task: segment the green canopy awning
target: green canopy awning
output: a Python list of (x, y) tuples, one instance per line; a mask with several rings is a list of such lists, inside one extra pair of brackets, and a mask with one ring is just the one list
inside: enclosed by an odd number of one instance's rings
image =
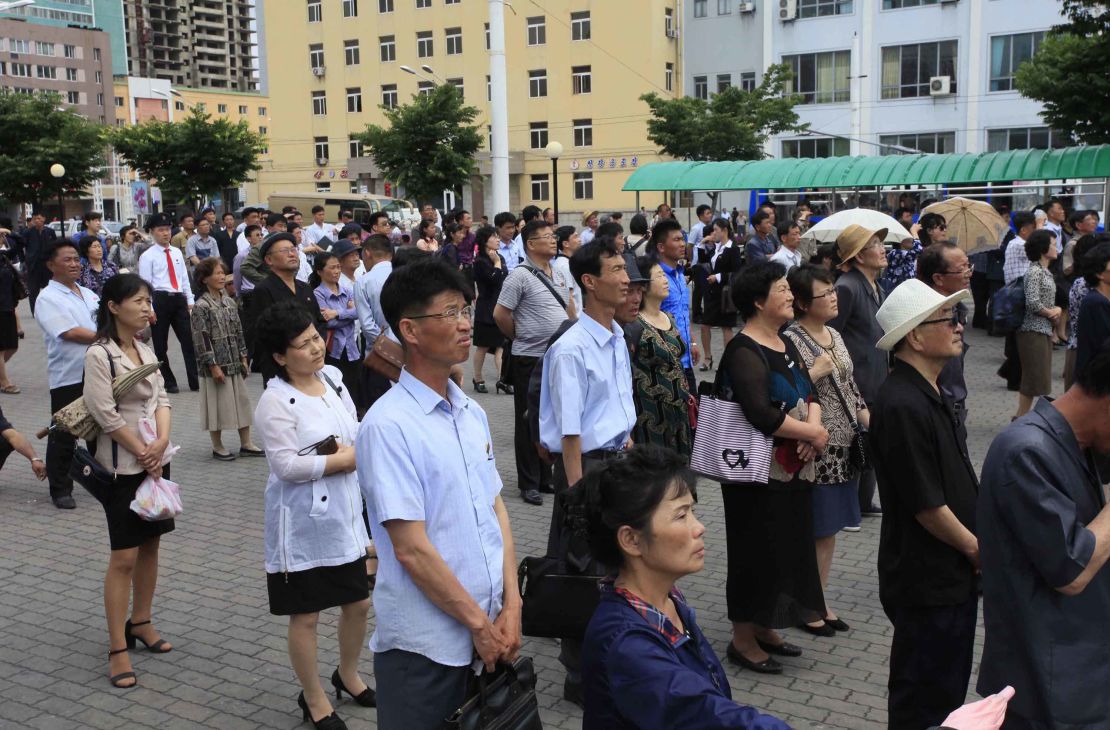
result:
[(704, 191), (808, 188), (860, 188), (901, 185), (954, 185), (999, 182), (1110, 177), (1110, 144), (1047, 150), (1036, 149), (983, 153), (896, 155), (720, 162), (662, 162), (649, 164), (632, 173), (623, 187), (624, 191)]

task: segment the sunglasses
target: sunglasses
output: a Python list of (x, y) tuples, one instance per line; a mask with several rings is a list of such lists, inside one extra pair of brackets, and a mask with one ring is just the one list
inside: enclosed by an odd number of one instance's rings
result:
[(918, 326), (943, 323), (947, 324), (954, 329), (958, 326), (964, 323), (964, 318), (959, 309), (960, 308), (955, 308), (950, 316), (921, 322)]

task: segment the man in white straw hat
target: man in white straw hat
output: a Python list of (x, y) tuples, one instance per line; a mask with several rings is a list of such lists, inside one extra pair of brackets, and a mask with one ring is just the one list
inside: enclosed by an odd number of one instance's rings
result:
[(890, 658), (888, 725), (899, 730), (918, 730), (942, 724), (947, 714), (963, 704), (970, 676), (977, 615), (979, 556), (974, 522), (979, 483), (966, 447), (966, 429), (937, 380), (945, 365), (964, 351), (958, 303), (972, 298), (966, 289), (945, 297), (916, 278), (895, 287), (876, 316), (883, 333), (876, 346), (894, 354), (894, 366), (878, 393), (871, 417), (871, 442), (884, 514), (880, 536), (878, 566), (881, 604), (894, 627)]

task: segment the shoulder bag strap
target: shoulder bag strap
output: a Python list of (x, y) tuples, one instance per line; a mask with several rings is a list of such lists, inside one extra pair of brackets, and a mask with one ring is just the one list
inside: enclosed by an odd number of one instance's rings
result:
[[(101, 344), (102, 349), (104, 349), (109, 366), (111, 379), (113, 386), (116, 375), (116, 372), (113, 359), (106, 345)], [(112, 447), (112, 455), (113, 475), (118, 467), (118, 444), (114, 439), (110, 439)], [(118, 414), (118, 402), (115, 406)]]
[(341, 398), (341, 392), (339, 388), (335, 383), (325, 372), (321, 370), (320, 373), (321, 376), (333, 390), (337, 396)]
[(532, 273), (551, 293), (559, 303), (561, 307), (565, 310), (567, 309), (567, 304), (561, 296), (555, 289), (550, 280), (540, 271), (534, 267), (526, 264), (519, 264), (520, 267), (525, 269)]
[[(834, 369), (830, 376), (832, 378), (833, 388), (852, 425), (854, 430), (859, 430), (859, 425), (856, 416), (856, 409), (850, 408), (840, 386), (837, 376), (837, 369), (834, 362)], [(812, 337), (801, 327), (799, 326), (794, 329), (799, 335), (802, 340), (811, 350), (815, 356), (819, 356), (823, 351)], [(835, 336), (833, 340), (835, 350)]]

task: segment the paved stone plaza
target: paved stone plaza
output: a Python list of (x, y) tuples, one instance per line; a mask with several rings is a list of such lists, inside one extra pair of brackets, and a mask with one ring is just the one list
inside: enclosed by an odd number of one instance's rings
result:
[[(286, 654), (286, 620), (269, 615), (263, 568), (263, 494), (267, 473), (264, 459), (243, 459), (228, 464), (211, 459), (209, 437), (197, 427), (198, 393), (173, 395), (173, 440), (183, 448), (174, 462), (174, 479), (180, 482), (186, 511), (162, 543), (160, 580), (153, 611), (158, 628), (177, 648), (165, 656), (131, 652), (140, 685), (129, 692), (111, 688), (107, 679), (107, 639), (102, 606), (102, 581), (109, 551), (104, 516), (98, 504), (78, 486), (76, 511), (54, 509), (44, 484), (34, 480), (26, 460), (13, 453), (0, 477), (0, 728), (218, 728), (222, 730), (299, 727), (302, 721), (295, 703), (298, 688)], [(785, 635), (805, 649), (804, 657), (784, 660), (783, 676), (759, 676), (726, 664), (735, 699), (787, 719), (795, 728), (885, 728), (887, 658), (891, 628), (879, 605), (875, 570), (879, 520), (866, 518), (862, 532), (839, 536), (828, 599), (853, 630), (825, 640), (791, 629)], [(723, 656), (729, 634), (724, 595), (725, 565), (724, 529), (719, 487), (703, 482), (699, 515), (708, 528), (706, 570), (680, 583), (718, 655)], [(1001, 357), (1002, 342), (976, 331), (969, 333), (970, 450), (980, 466), (992, 436), (1008, 422), (1017, 400), (994, 374)], [(512, 398), (490, 394), (477, 397), (489, 415), (519, 556), (541, 554), (546, 544), (551, 506), (526, 506), (516, 495), (512, 450)], [(8, 368), (23, 394), (0, 396), (0, 406), (16, 427), (29, 436), (49, 420), (44, 346), (24, 303), (20, 314), (27, 337)], [(580, 728), (580, 710), (561, 699), (563, 675), (554, 640), (525, 639), (523, 652), (536, 659), (543, 719), (548, 728)], [(337, 663), (336, 610), (320, 617), (320, 673), (325, 682)], [(344, 701), (338, 710), (350, 728), (376, 728), (375, 712)], [(186, 382), (176, 342), (170, 347), (180, 383)], [(365, 679), (373, 686), (371, 654), (365, 652), (362, 663)], [(250, 388), (256, 398), (262, 383), (253, 375)], [(235, 434), (225, 434), (225, 445), (237, 449)], [(1063, 353), (1058, 350), (1055, 372), (1060, 373)], [(35, 443), (40, 455), (45, 454), (45, 441)]]

